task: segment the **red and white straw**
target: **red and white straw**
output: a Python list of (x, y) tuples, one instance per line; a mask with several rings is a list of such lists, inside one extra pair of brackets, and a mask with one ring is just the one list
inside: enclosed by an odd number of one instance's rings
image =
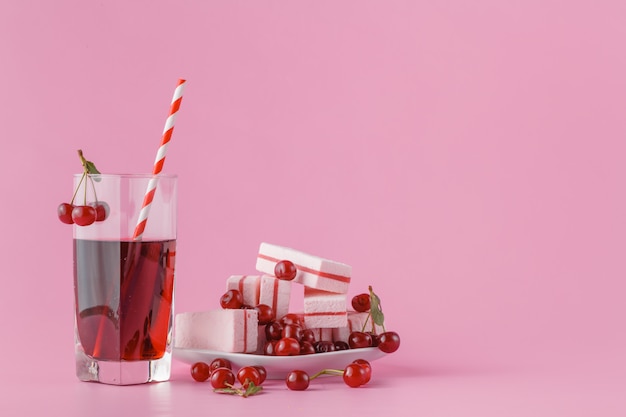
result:
[(165, 124), (161, 141), (155, 160), (152, 174), (153, 175), (149, 182), (144, 199), (135, 230), (132, 239), (137, 240), (141, 239), (145, 229), (151, 205), (156, 189), (158, 181), (158, 175), (161, 173), (174, 127), (177, 114), (181, 104), (185, 83), (185, 79), (180, 79), (174, 93), (171, 104), (170, 112)]

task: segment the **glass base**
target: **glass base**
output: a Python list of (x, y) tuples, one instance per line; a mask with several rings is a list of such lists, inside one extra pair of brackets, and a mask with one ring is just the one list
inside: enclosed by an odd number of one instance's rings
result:
[(78, 346), (75, 352), (76, 366), (76, 374), (79, 379), (83, 381), (97, 382), (114, 385), (128, 385), (166, 381), (170, 378), (171, 368), (171, 352), (167, 351), (162, 358), (156, 360), (136, 361), (122, 361), (100, 360), (86, 355)]

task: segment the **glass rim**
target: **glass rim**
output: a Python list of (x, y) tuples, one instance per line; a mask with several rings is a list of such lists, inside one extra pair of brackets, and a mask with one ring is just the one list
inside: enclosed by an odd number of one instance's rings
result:
[[(154, 177), (158, 178), (171, 179), (175, 179), (178, 177), (177, 174), (159, 174), (155, 175), (150, 173), (101, 173), (99, 174), (89, 174), (87, 175), (93, 178), (126, 178), (149, 179)], [(84, 173), (76, 174), (73, 174), (74, 178), (78, 178), (83, 177)]]

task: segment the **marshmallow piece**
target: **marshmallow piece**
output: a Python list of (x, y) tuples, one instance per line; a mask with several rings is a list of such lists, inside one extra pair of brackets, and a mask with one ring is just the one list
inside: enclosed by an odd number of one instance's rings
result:
[(333, 341), (333, 333), (334, 329), (332, 328), (312, 328), (311, 330), (313, 331), (315, 338), (315, 342), (322, 341)]
[(269, 275), (264, 275), (260, 277), (260, 291), (258, 304), (265, 304), (269, 306), (273, 309), (276, 318), (279, 319), (289, 312), (289, 307), (291, 291), (291, 281), (281, 280)]
[(306, 328), (334, 328), (347, 326), (346, 294), (339, 294), (305, 287), (304, 292), (304, 323)]
[(297, 269), (297, 274), (293, 281), (308, 287), (336, 293), (347, 293), (349, 285), (352, 270), (351, 266), (304, 253), (296, 250), (263, 242), (260, 246), (259, 252), (257, 258), (256, 269), (261, 272), (272, 275), (274, 274), (274, 268), (277, 263), (282, 260), (288, 260), (294, 263)]
[(267, 340), (265, 332), (265, 325), (258, 325), (257, 347), (255, 353), (261, 355), (265, 354), (264, 349)]
[(236, 289), (242, 294), (244, 304), (251, 307), (254, 307), (259, 304), (261, 276), (257, 275), (232, 275), (227, 280), (227, 290)]
[[(350, 333), (354, 331), (372, 331), (372, 323), (371, 317), (368, 319), (369, 313), (367, 312), (363, 312), (347, 311), (347, 326), (337, 328), (333, 329), (333, 341), (339, 341), (348, 342)], [(379, 334), (383, 332), (382, 326), (374, 324), (374, 329), (377, 334)]]
[(252, 353), (256, 351), (259, 325), (258, 324), (258, 311), (251, 309), (223, 309), (200, 312), (187, 312), (177, 314), (175, 320), (175, 346), (182, 348), (202, 349), (236, 353)]

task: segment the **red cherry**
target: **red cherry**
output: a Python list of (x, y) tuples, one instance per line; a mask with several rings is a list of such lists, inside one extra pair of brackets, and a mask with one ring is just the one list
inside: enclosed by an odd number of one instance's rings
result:
[(232, 369), (232, 366), (230, 361), (224, 358), (214, 358), (209, 365), (210, 371), (212, 372), (217, 369), (220, 368), (225, 368)]
[(313, 354), (317, 353), (314, 345), (310, 342), (306, 341), (302, 341), (299, 354), (302, 355)]
[(88, 204), (96, 209), (96, 221), (99, 222), (104, 220), (108, 217), (110, 210), (109, 206), (106, 202), (102, 201), (97, 201), (99, 202), (93, 202)]
[(314, 343), (314, 346), (316, 353), (323, 353), (334, 352), (335, 350), (335, 346), (333, 342), (329, 341), (321, 341)]
[(231, 369), (227, 368), (216, 368), (211, 374), (210, 380), (212, 387), (217, 389), (221, 388), (225, 388), (232, 387), (235, 382), (235, 377)]
[(254, 365), (254, 368), (256, 368), (260, 375), (261, 376), (260, 383), (261, 384), (266, 380), (267, 376), (267, 371), (265, 367), (258, 365)]
[(283, 280), (292, 280), (296, 277), (297, 271), (296, 266), (291, 261), (283, 260), (276, 263), (274, 270), (274, 274), (276, 278)]
[(72, 218), (72, 212), (74, 207), (72, 204), (66, 203), (61, 203), (58, 207), (58, 216), (61, 221), (62, 222), (66, 224), (73, 224), (74, 222)]
[(275, 341), (279, 340), (282, 336), (282, 333), (283, 327), (280, 323), (276, 321), (273, 321), (265, 325), (265, 335), (267, 340)]
[(351, 301), (352, 306), (356, 312), (366, 312), (370, 310), (371, 306), (371, 302), (370, 295), (366, 293), (362, 293), (353, 297)]
[(391, 331), (387, 331), (379, 335), (379, 341), (378, 348), (382, 351), (386, 353), (393, 353), (399, 348), (400, 344), (400, 339), (399, 335), (395, 332)]
[(85, 226), (90, 225), (94, 223), (96, 219), (96, 210), (90, 206), (87, 205), (83, 206), (75, 206), (72, 211), (72, 219), (74, 223), (80, 226)]
[(275, 356), (295, 356), (299, 354), (300, 350), (300, 345), (297, 339), (286, 337), (288, 338), (283, 338), (278, 341), (275, 346)]
[(294, 370), (289, 372), (286, 378), (286, 385), (288, 389), (293, 390), (305, 390), (308, 388), (310, 380), (309, 375), (305, 371), (299, 370)]
[(198, 362), (193, 364), (191, 368), (191, 375), (193, 379), (199, 382), (203, 382), (207, 380), (211, 374), (210, 370), (209, 365), (203, 362)]
[(248, 387), (251, 382), (256, 386), (261, 385), (261, 375), (258, 369), (253, 366), (245, 366), (240, 369), (237, 374), (237, 379), (245, 389)]
[(270, 340), (265, 343), (263, 353), (264, 351), (264, 355), (270, 356), (274, 356), (275, 354), (275, 346), (277, 342), (272, 340)]
[(301, 333), (300, 341), (303, 342), (308, 342), (312, 344), (316, 342), (315, 334), (313, 330), (311, 329), (303, 329)]
[(370, 347), (372, 346), (372, 340), (371, 336), (367, 333), (358, 331), (353, 331), (349, 336), (348, 343), (351, 349)]
[(333, 341), (335, 351), (348, 350), (350, 349), (350, 347), (348, 343), (344, 341), (335, 341), (334, 343)]
[(243, 298), (241, 292), (235, 289), (231, 289), (224, 293), (220, 299), (220, 304), (223, 309), (240, 309), (243, 305)]
[(371, 346), (373, 347), (377, 347), (379, 343), (379, 335), (370, 331), (369, 331), (365, 333), (369, 334), (372, 340), (372, 342)]
[(288, 313), (279, 320), (280, 324), (284, 326), (288, 324), (295, 324), (301, 326), (303, 325), (302, 316), (295, 313)]
[(346, 384), (351, 387), (358, 387), (365, 384), (366, 375), (366, 371), (362, 365), (356, 363), (352, 363), (347, 366), (344, 370), (343, 379)]
[(258, 321), (259, 325), (266, 325), (271, 322), (275, 319), (275, 315), (273, 309), (269, 305), (263, 304), (259, 304), (254, 308), (258, 313)]
[(291, 324), (287, 324), (283, 326), (282, 335), (281, 333), (282, 338), (293, 338), (299, 341), (301, 340), (302, 334), (302, 329), (299, 325)]
[(371, 364), (367, 361), (363, 359), (357, 359), (352, 362), (360, 365), (364, 368), (365, 372), (365, 375), (364, 384), (368, 383), (371, 379), (372, 371)]

